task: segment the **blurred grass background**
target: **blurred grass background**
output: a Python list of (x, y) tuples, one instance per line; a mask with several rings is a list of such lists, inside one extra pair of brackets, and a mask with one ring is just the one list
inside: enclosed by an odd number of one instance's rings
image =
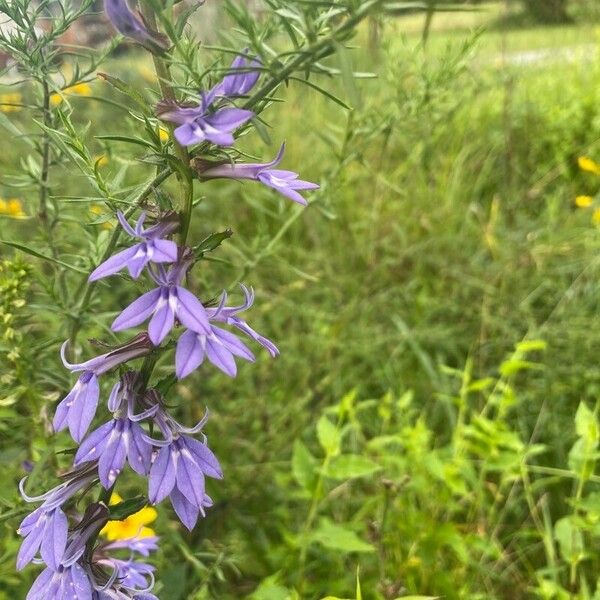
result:
[[(260, 353), (256, 366), (243, 365), (235, 381), (206, 368), (176, 388), (183, 411), (191, 421), (208, 406), (213, 414), (207, 432), (227, 478), (209, 488), (217, 506), (191, 536), (162, 518), (157, 527), (165, 542), (157, 564), (166, 600), (251, 597), (258, 600), (355, 596), (356, 567), (360, 567), (362, 597), (391, 599), (409, 594), (464, 598), (600, 598), (597, 586), (600, 501), (594, 476), (597, 442), (600, 243), (594, 207), (577, 208), (577, 195), (598, 196), (600, 177), (577, 167), (581, 155), (600, 161), (600, 26), (596, 4), (577, 4), (573, 24), (549, 27), (532, 25), (503, 3), (482, 3), (475, 12), (436, 13), (426, 47), (421, 44), (424, 15), (390, 20), (363, 30), (352, 55), (357, 70), (377, 73), (377, 78), (352, 83), (320, 82), (355, 106), (350, 112), (294, 83), (281, 95), (288, 101), (269, 110), (271, 146), (253, 137), (242, 142), (249, 151), (269, 159), (284, 138), (288, 143), (285, 167), (297, 167), (303, 178), (324, 184), (309, 208), (301, 210), (257, 186), (212, 181), (196, 188), (204, 200), (194, 213), (193, 240), (230, 226), (236, 235), (218, 251), (220, 261), (196, 275), (199, 287), (214, 290), (241, 280), (258, 291), (250, 323), (278, 343), (283, 355), (275, 362)], [(47, 444), (40, 433), (24, 445), (30, 414), (8, 402), (2, 408), (2, 500), (12, 502), (20, 462)], [(92, 96), (72, 97), (76, 119), (92, 125), (88, 135), (133, 132), (123, 110), (94, 99), (96, 95), (123, 102), (99, 81), (91, 83)], [(24, 597), (25, 578), (12, 572), (17, 542), (11, 521), (2, 524), (0, 598)], [(98, 319), (85, 333), (108, 339), (107, 318), (130, 298), (129, 283), (103, 288), (93, 307)], [(120, 157), (116, 143), (98, 143), (106, 178), (139, 181), (146, 167)], [(352, 455), (368, 456), (379, 467), (330, 476), (318, 457), (335, 456), (337, 441)], [(148, 65), (135, 53), (115, 58), (104, 70), (148, 87)], [(2, 136), (2, 173), (22, 169), (19, 141)], [(27, 241), (34, 224), (1, 218), (0, 238)], [(338, 415), (333, 445), (328, 445), (321, 415)], [(333, 521), (355, 536), (349, 540), (326, 529)], [(63, 236), (80, 235), (77, 223), (63, 223)], [(76, 173), (64, 189), (82, 194)], [(587, 440), (584, 459), (572, 449), (580, 439)], [(22, 197), (25, 213), (35, 214), (34, 200)], [(513, 349), (524, 340), (541, 340), (530, 346)], [(6, 188), (4, 197), (20, 196), (18, 190)], [(20, 119), (18, 111), (1, 117)], [(13, 385), (8, 372), (2, 385)]]

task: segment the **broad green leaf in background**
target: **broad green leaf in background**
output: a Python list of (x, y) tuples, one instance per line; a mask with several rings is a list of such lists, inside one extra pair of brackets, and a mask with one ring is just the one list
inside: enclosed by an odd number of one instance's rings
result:
[(311, 490), (316, 482), (316, 475), (317, 461), (312, 455), (306, 447), (300, 440), (295, 440), (292, 458), (292, 472), (294, 477), (300, 486), (307, 490)]
[(310, 535), (310, 540), (323, 546), (330, 549), (349, 553), (354, 552), (373, 552), (373, 546), (359, 538), (358, 535), (351, 530), (336, 524), (325, 518), (323, 518), (316, 529)]
[(325, 416), (322, 416), (317, 423), (317, 436), (321, 446), (328, 456), (334, 456), (340, 452), (341, 434), (337, 427)]
[(377, 472), (381, 467), (369, 458), (359, 455), (346, 454), (335, 456), (326, 467), (324, 474), (328, 477), (335, 479), (343, 480), (367, 476)]

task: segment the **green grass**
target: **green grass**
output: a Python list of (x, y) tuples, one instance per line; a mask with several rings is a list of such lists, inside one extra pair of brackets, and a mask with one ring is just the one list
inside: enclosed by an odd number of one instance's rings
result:
[[(289, 142), (285, 165), (324, 185), (306, 211), (252, 185), (206, 183), (196, 189), (205, 198), (194, 214), (192, 239), (231, 226), (236, 234), (216, 255), (221, 260), (197, 271), (193, 283), (213, 292), (240, 279), (258, 291), (251, 324), (278, 343), (283, 355), (274, 362), (260, 352), (256, 366), (243, 365), (235, 381), (207, 369), (176, 386), (178, 397), (190, 422), (209, 406), (213, 417), (206, 432), (225, 467), (226, 479), (209, 487), (217, 506), (196, 533), (185, 536), (163, 518), (157, 527), (166, 540), (158, 565), (168, 600), (247, 597), (260, 585), (254, 599), (351, 597), (358, 564), (364, 597), (391, 600), (406, 593), (440, 595), (449, 598), (593, 598), (597, 574), (596, 485), (569, 454), (576, 439), (574, 416), (580, 402), (596, 404), (600, 385), (598, 370), (600, 239), (589, 210), (574, 208), (575, 195), (598, 193), (600, 179), (578, 172), (576, 160), (582, 153), (600, 159), (600, 63), (596, 57), (580, 66), (561, 60), (527, 66), (505, 66), (494, 58), (523, 50), (597, 43), (596, 25), (485, 32), (473, 40), (470, 31), (497, 19), (497, 4), (489, 12), (436, 17), (427, 54), (417, 47), (421, 17), (389, 23), (379, 53), (356, 50), (357, 69), (377, 72), (378, 79), (360, 83), (361, 104), (351, 113), (343, 113), (331, 102), (294, 83), (284, 95), (288, 103), (269, 110), (271, 147), (247, 138), (242, 144), (267, 159), (283, 138)], [(313, 479), (324, 471), (301, 462), (300, 440), (325, 466), (331, 457), (315, 429), (323, 414), (340, 417), (344, 452), (369, 456), (381, 470), (349, 481), (326, 478), (321, 490)], [(73, 106), (102, 135), (121, 133), (131, 127), (123, 113), (93, 100), (77, 99)], [(87, 324), (86, 335), (107, 336), (108, 317), (131, 296), (127, 282), (105, 288), (93, 306), (99, 320)], [(345, 552), (342, 545), (307, 542), (325, 518), (345, 526), (372, 546), (370, 552)], [(147, 168), (119, 160), (116, 145), (105, 171), (109, 180), (127, 167), (126, 179), (138, 180)], [(8, 559), (0, 571), (0, 598), (14, 597), (20, 587)], [(588, 551), (572, 578), (568, 539), (581, 535)], [(0, 235), (25, 241), (34, 224), (5, 221), (0, 222)], [(502, 363), (524, 339), (545, 340), (546, 347)], [(16, 444), (3, 450), (3, 473), (15, 480), (14, 457), (26, 458)], [(138, 60), (125, 58), (110, 66), (123, 77), (137, 78)], [(16, 156), (5, 146), (2, 172), (17, 168)], [(585, 497), (594, 510), (574, 512), (572, 502)], [(63, 236), (80, 235), (79, 223), (64, 223)], [(565, 533), (560, 520), (573, 514), (581, 520)], [(3, 551), (12, 560), (16, 542), (7, 534)], [(353, 92), (334, 82), (318, 82), (347, 96)], [(593, 445), (595, 416), (583, 415)], [(96, 81), (96, 94), (109, 93)], [(34, 198), (25, 205), (34, 214)]]

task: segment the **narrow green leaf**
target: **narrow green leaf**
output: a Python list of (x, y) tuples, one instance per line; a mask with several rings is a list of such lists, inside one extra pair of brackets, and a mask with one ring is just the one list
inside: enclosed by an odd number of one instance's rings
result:
[(1, 243), (19, 250), (33, 256), (46, 261), (58, 264), (64, 267), (83, 274), (90, 274), (87, 270), (83, 269), (41, 253), (26, 246), (18, 243), (4, 240), (0, 240), (0, 244)]

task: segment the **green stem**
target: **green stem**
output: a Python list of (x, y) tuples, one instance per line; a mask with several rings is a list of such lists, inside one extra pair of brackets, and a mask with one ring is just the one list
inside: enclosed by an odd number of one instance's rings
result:
[[(183, 186), (178, 202), (178, 211), (180, 215), (180, 227), (178, 239), (180, 245), (185, 246), (189, 230), (193, 201), (193, 175), (190, 165), (190, 157), (186, 148), (179, 144), (174, 135), (174, 125), (168, 122), (167, 126), (172, 141), (175, 155), (181, 164), (179, 171), (179, 176)], [(174, 90), (169, 83), (170, 77), (167, 63), (159, 56), (152, 54), (155, 69), (163, 99), (169, 102), (175, 102), (176, 98)], [(143, 16), (150, 28), (157, 30), (157, 20), (154, 11), (148, 2), (143, 2), (141, 8)]]

